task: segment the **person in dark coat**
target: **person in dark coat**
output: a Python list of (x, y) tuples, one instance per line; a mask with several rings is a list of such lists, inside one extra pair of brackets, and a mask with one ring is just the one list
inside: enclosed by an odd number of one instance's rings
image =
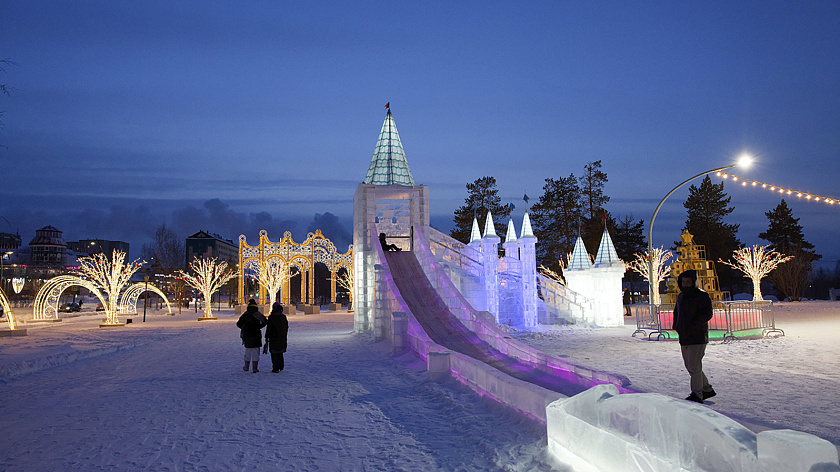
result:
[(253, 363), (252, 373), (257, 373), (260, 354), (260, 349), (262, 346), (262, 334), (261, 329), (265, 326), (267, 321), (264, 315), (259, 312), (257, 302), (250, 298), (246, 311), (241, 315), (236, 324), (240, 329), (242, 342), (245, 348), (244, 365), (243, 370), (247, 372), (249, 369), (249, 364)]
[(626, 286), (623, 291), (623, 298), (624, 312), (625, 316), (631, 316), (631, 312), (632, 296), (628, 288)]
[(283, 307), (279, 302), (275, 302), (272, 307), (272, 310), (268, 319), (265, 334), (266, 342), (262, 352), (265, 354), (270, 352), (272, 364), (272, 372), (277, 373), (284, 370), (284, 354), (287, 348), (288, 319), (283, 312)]
[(693, 270), (686, 270), (678, 275), (677, 282), (681, 292), (678, 294), (673, 314), (673, 323), (672, 327), (678, 334), (684, 364), (690, 376), (691, 394), (685, 399), (702, 404), (706, 399), (716, 395), (714, 391), (702, 369), (702, 361), (708, 341), (708, 322), (713, 316), (712, 303), (709, 295), (697, 286), (697, 272)]

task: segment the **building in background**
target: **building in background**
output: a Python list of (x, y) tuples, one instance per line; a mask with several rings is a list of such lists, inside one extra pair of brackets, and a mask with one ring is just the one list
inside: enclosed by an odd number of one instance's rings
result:
[(129, 250), (129, 243), (121, 241), (113, 241), (97, 239), (84, 239), (79, 241), (67, 242), (67, 248), (78, 253), (83, 253), (89, 256), (99, 253), (103, 253), (110, 259), (112, 256), (114, 250), (118, 250), (123, 251), (128, 258)]
[(65, 269), (67, 265), (67, 245), (62, 236), (62, 231), (51, 226), (47, 226), (36, 231), (36, 236), (29, 242), (30, 254), (30, 258), (29, 265), (34, 268), (49, 271), (53, 271), (58, 272)]
[(238, 244), (228, 239), (224, 239), (219, 235), (201, 230), (187, 238), (185, 246), (186, 262), (185, 267), (189, 267), (190, 262), (196, 257), (201, 258), (216, 258), (220, 261), (227, 261), (229, 268), (234, 268), (238, 265), (239, 249)]

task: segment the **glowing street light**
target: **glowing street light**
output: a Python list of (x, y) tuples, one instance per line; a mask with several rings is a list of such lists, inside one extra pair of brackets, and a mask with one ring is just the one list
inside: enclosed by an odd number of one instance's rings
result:
[[(652, 238), (654, 221), (660, 209), (666, 200), (677, 190), (687, 183), (695, 179), (712, 173), (721, 171), (738, 166), (746, 168), (750, 166), (752, 162), (752, 157), (744, 152), (736, 163), (706, 171), (689, 178), (678, 185), (665, 195), (656, 207), (649, 224), (648, 235), (648, 255), (653, 254), (653, 247)], [(654, 274), (653, 258), (648, 258), (648, 274)], [(655, 289), (658, 292), (659, 287), (653, 287), (649, 279), (649, 291), (651, 295)], [(649, 309), (653, 310), (653, 305), (651, 304)]]

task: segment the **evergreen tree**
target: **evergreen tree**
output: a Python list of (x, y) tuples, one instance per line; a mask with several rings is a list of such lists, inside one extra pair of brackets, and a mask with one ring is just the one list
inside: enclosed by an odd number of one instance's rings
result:
[[(635, 254), (647, 251), (647, 244), (644, 232), (645, 227), (644, 220), (633, 221), (632, 215), (626, 215), (615, 223), (615, 230), (612, 232), (614, 245), (619, 258), (628, 263), (634, 260)], [(630, 285), (631, 293), (634, 289), (634, 284), (637, 280), (635, 271), (631, 270), (626, 270), (624, 278)]]
[[(604, 187), (608, 179), (607, 174), (601, 170), (601, 160), (588, 163), (584, 166), (584, 172), (579, 181), (581, 195), (582, 219), (580, 232), (588, 253), (593, 254), (597, 252), (604, 229), (604, 222), (603, 218), (606, 211), (603, 206), (611, 199), (604, 194)], [(612, 224), (607, 223), (607, 227), (611, 229), (615, 227), (613, 219)]]
[(488, 209), (492, 212), (494, 224), (497, 234), (504, 239), (507, 221), (514, 207), (511, 203), (502, 205), (496, 186), (496, 179), (487, 175), (466, 185), (468, 195), (464, 205), (455, 210), (453, 220), (456, 226), (450, 231), (450, 236), (464, 243), (469, 243), (473, 219), (477, 216), (481, 231), (483, 231)]
[(759, 238), (763, 239), (769, 242), (772, 249), (783, 254), (788, 254), (795, 248), (801, 249), (812, 254), (815, 258), (814, 261), (822, 257), (813, 252), (814, 245), (804, 239), (803, 229), (799, 223), (799, 218), (794, 218), (791, 210), (783, 198), (778, 206), (769, 212), (764, 212), (769, 221), (769, 226), (767, 231), (759, 234)]
[(579, 182), (581, 195), (581, 203), (587, 218), (591, 220), (601, 217), (604, 206), (609, 202), (610, 198), (604, 194), (604, 187), (608, 179), (606, 173), (601, 170), (601, 160), (589, 163), (584, 166), (584, 174), (579, 178)]
[[(687, 213), (687, 218), (684, 229), (694, 235), (694, 243), (705, 246), (706, 261), (728, 260), (734, 251), (744, 246), (737, 237), (738, 224), (729, 224), (724, 222), (724, 218), (735, 210), (728, 206), (731, 199), (724, 191), (724, 183), (713, 184), (708, 174), (702, 181), (699, 187), (691, 185), (689, 189), (689, 195), (684, 203)], [(730, 267), (720, 264), (715, 266), (718, 274), (721, 290), (729, 290), (733, 284), (742, 278), (740, 273), (734, 274)]]
[(558, 260), (563, 259), (572, 251), (578, 234), (582, 209), (581, 204), (581, 192), (574, 174), (566, 178), (553, 179), (549, 178), (545, 179), (544, 192), (537, 203), (532, 206), (530, 215), (534, 232), (539, 241), (536, 248), (537, 263), (555, 271), (558, 265)]
[(764, 212), (769, 221), (768, 230), (759, 234), (760, 238), (769, 242), (772, 249), (786, 255), (793, 256), (792, 260), (782, 264), (770, 274), (770, 279), (779, 290), (783, 292), (786, 298), (792, 301), (797, 301), (801, 299), (808, 285), (808, 276), (814, 261), (819, 260), (822, 256), (813, 251), (814, 245), (804, 239), (802, 227), (799, 223), (799, 218), (794, 218), (791, 210), (783, 198), (778, 206), (769, 212)]

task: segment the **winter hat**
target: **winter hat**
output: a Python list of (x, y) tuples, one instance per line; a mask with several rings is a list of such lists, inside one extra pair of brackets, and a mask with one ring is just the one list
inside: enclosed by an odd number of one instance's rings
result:
[(248, 304), (248, 306), (254, 305), (252, 306), (257, 306), (257, 302), (253, 299), (249, 299)]
[(283, 307), (279, 302), (275, 302), (272, 306), (272, 314), (283, 314)]

